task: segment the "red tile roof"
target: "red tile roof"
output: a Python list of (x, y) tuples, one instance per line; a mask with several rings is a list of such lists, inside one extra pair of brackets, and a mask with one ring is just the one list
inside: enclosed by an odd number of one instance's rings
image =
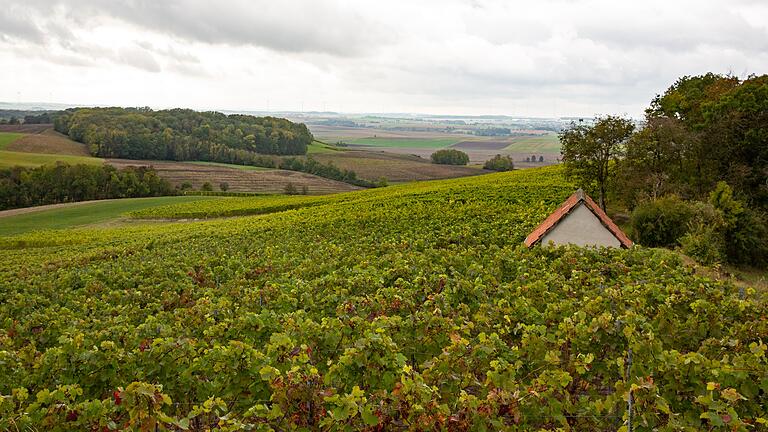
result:
[(525, 240), (525, 246), (531, 247), (540, 241), (542, 237), (552, 229), (582, 202), (586, 205), (589, 210), (598, 217), (601, 222), (619, 241), (622, 247), (627, 248), (631, 247), (633, 243), (626, 235), (605, 213), (582, 189), (578, 189), (575, 193), (568, 198), (562, 205), (549, 216), (535, 229), (529, 235)]

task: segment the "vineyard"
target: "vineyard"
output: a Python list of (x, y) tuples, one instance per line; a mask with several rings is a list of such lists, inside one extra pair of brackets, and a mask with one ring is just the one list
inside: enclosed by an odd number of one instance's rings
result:
[(226, 198), (140, 210), (132, 218), (178, 219), (241, 216), (192, 222), (136, 225), (121, 228), (50, 231), (0, 238), (0, 430), (412, 430), (598, 430), (755, 430), (768, 429), (768, 321), (763, 293), (700, 276), (673, 252), (651, 249), (597, 250), (573, 248), (527, 249), (520, 244), (528, 233), (574, 191), (555, 167), (380, 188), (323, 197)]

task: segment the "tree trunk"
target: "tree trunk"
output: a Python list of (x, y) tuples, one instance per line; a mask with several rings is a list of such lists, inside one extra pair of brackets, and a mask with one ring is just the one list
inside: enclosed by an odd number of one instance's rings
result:
[(599, 187), (600, 191), (599, 192), (599, 204), (601, 208), (605, 213), (606, 211), (605, 194), (606, 194), (605, 190), (605, 186), (602, 182)]

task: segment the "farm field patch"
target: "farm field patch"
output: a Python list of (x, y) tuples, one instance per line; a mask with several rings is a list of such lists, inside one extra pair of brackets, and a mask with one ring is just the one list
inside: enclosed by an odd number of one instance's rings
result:
[(511, 142), (504, 150), (511, 153), (536, 153), (559, 154), (560, 150), (560, 143), (557, 134), (548, 134), (546, 135), (537, 136), (515, 137), (511, 138)]
[(48, 154), (21, 152), (0, 150), (0, 167), (23, 166), (32, 167), (61, 162), (72, 164), (81, 164), (98, 165), (104, 163), (104, 159), (86, 156), (78, 156), (62, 154)]
[(4, 149), (10, 144), (17, 140), (23, 136), (23, 134), (11, 132), (0, 132), (0, 150)]
[(342, 182), (328, 179), (301, 172), (275, 169), (252, 169), (238, 165), (160, 161), (129, 160), (123, 159), (109, 159), (108, 163), (118, 168), (123, 168), (129, 166), (152, 166), (160, 176), (175, 186), (180, 186), (187, 183), (199, 191), (204, 183), (210, 183), (213, 189), (219, 191), (221, 183), (227, 183), (229, 192), (251, 192), (267, 194), (281, 194), (290, 183), (300, 191), (306, 186), (308, 194), (324, 194), (355, 190), (361, 188)]
[(6, 150), (11, 151), (30, 153), (51, 154), (55, 154), (90, 157), (90, 155), (85, 145), (74, 141), (63, 135), (51, 129), (46, 129), (37, 133), (25, 133), (18, 139), (6, 147)]
[(441, 149), (453, 145), (461, 139), (459, 138), (377, 138), (360, 138), (349, 140), (344, 140), (345, 144), (356, 146), (375, 147), (381, 148), (420, 149)]
[(130, 212), (157, 206), (205, 201), (220, 198), (214, 197), (188, 196), (170, 197), (131, 198), (70, 203), (4, 211), (0, 211), (0, 236), (16, 235), (31, 231), (40, 230), (61, 229), (102, 223), (117, 219)]

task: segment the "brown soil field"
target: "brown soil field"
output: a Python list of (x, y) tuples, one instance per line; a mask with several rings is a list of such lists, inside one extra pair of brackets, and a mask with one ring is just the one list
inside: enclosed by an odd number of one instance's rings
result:
[(398, 154), (386, 152), (349, 150), (330, 153), (315, 154), (311, 157), (323, 163), (332, 163), (338, 167), (355, 171), (359, 178), (375, 181), (385, 177), (389, 182), (402, 182), (451, 178), (483, 174), (487, 172), (481, 169), (469, 167), (432, 164), (429, 159), (407, 154)]
[[(11, 151), (32, 153), (57, 154), (83, 156), (90, 156), (85, 145), (74, 141), (70, 139), (66, 136), (55, 131), (52, 129), (48, 128), (37, 132), (32, 132), (24, 131), (26, 135), (13, 142), (6, 147), (6, 150)], [(39, 125), (29, 125), (33, 127)]]
[(328, 140), (328, 144), (333, 144), (337, 139), (342, 138), (348, 139), (378, 137), (381, 138), (405, 138), (414, 139), (445, 138), (456, 138), (457, 135), (438, 131), (434, 132), (401, 131), (370, 128), (363, 128), (315, 125), (307, 125), (312, 133), (317, 139)]
[(41, 133), (49, 129), (53, 129), (51, 124), (24, 124), (22, 125), (0, 125), (0, 132), (4, 132), (27, 133), (32, 134)]
[(204, 182), (209, 182), (215, 191), (219, 191), (219, 185), (223, 182), (228, 183), (230, 192), (283, 193), (287, 185), (291, 182), (300, 192), (303, 186), (307, 187), (309, 194), (324, 194), (356, 190), (361, 188), (349, 184), (295, 171), (277, 170), (254, 171), (211, 165), (201, 165), (189, 163), (164, 161), (150, 161), (115, 159), (108, 159), (107, 163), (120, 168), (131, 166), (152, 166), (162, 178), (167, 179), (173, 186), (178, 186), (185, 182), (189, 182), (198, 191)]
[(500, 151), (509, 146), (511, 142), (507, 140), (468, 140), (464, 141), (461, 141), (449, 147), (460, 150), (487, 150)]

